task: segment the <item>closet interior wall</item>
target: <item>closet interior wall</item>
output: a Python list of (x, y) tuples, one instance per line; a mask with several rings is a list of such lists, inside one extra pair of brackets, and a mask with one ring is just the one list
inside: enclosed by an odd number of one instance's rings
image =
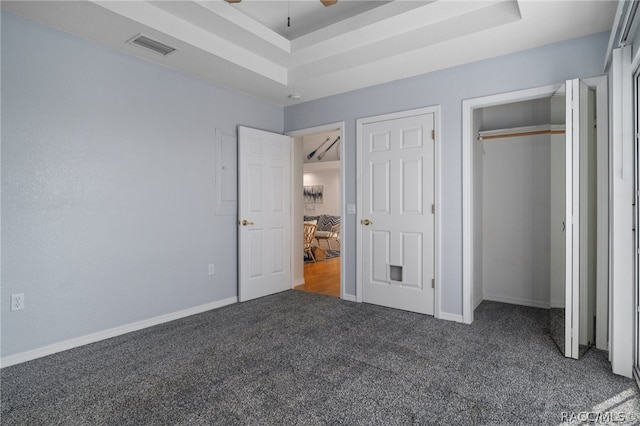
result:
[[(474, 284), (475, 306), (483, 300), (490, 300), (544, 308), (549, 308), (550, 228), (550, 205), (551, 189), (550, 156), (551, 136), (547, 134), (504, 137), (485, 140), (476, 140), (474, 148)], [(484, 108), (474, 111), (474, 134), (484, 131), (550, 124), (550, 100), (546, 98)]]

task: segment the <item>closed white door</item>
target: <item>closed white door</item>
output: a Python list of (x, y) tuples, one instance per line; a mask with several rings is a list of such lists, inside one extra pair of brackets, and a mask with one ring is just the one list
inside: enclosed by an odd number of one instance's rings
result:
[(434, 291), (432, 284), (435, 277), (435, 270), (434, 159), (434, 113), (418, 115), (366, 123), (361, 128), (360, 149), (361, 193), (360, 254), (362, 258), (362, 298), (364, 302), (431, 315), (434, 311)]
[(291, 289), (290, 242), (291, 215), (290, 210), (290, 137), (245, 127), (238, 127), (238, 181), (239, 195), (238, 199), (239, 253), (239, 300), (244, 301)]

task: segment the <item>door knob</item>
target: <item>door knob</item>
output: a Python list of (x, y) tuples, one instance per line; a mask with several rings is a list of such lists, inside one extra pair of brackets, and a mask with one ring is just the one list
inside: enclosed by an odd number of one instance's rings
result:
[(368, 219), (362, 219), (360, 223), (364, 225), (367, 226), (373, 223), (373, 222)]
[(254, 225), (254, 223), (249, 221), (245, 219), (246, 220), (242, 220), (242, 222), (240, 222), (243, 226), (252, 225)]

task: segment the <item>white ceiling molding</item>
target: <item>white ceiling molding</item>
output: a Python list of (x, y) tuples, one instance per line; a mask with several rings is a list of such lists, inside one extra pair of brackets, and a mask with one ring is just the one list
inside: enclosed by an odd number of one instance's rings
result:
[[(240, 28), (269, 43), (287, 53), (291, 53), (291, 44), (289, 40), (262, 24), (223, 2), (217, 2), (196, 0), (195, 3), (209, 10)], [(158, 2), (159, 7), (167, 6), (176, 3), (168, 2)]]
[(94, 3), (110, 11), (154, 29), (237, 65), (253, 71), (284, 85), (288, 83), (286, 67), (280, 66), (257, 54), (241, 48), (236, 44), (168, 13), (148, 2), (140, 1), (98, 1), (94, 1)]
[[(360, 66), (365, 58), (367, 63), (394, 58), (408, 52), (413, 52), (429, 46), (441, 43), (520, 19), (518, 7), (514, 2), (499, 2), (492, 5), (467, 11), (463, 9), (442, 13), (443, 19), (433, 19), (421, 26), (412, 25), (407, 21), (397, 26), (407, 29), (403, 31), (391, 31), (379, 38), (371, 37), (371, 41), (348, 50), (344, 48), (340, 49), (335, 46), (326, 47), (323, 51), (324, 57), (319, 52), (315, 55), (319, 59), (291, 69), (290, 81), (297, 81), (301, 78), (312, 78)], [(346, 39), (341, 45), (347, 46)], [(451, 4), (458, 4), (461, 2), (452, 2)], [(353, 53), (357, 48), (357, 54)]]
[[(244, 0), (235, 6), (221, 0), (104, 1), (100, 0), (49, 1), (1, 1), (2, 10), (6, 10), (174, 69), (285, 105), (299, 102), (288, 97), (292, 93), (300, 93), (305, 101), (395, 80), (611, 29), (617, 3), (609, 1), (563, 1), (507, 0), (473, 1), (438, 0), (434, 1), (400, 0), (388, 2), (342, 0), (327, 9), (316, 0), (291, 0), (291, 11), (306, 9), (298, 20), (309, 28), (285, 34), (282, 27), (284, 18), (274, 11), (267, 16), (251, 17), (268, 5), (286, 10), (287, 1)], [(179, 50), (163, 57), (125, 43), (134, 36), (141, 33)], [(344, 16), (337, 12), (343, 6)]]

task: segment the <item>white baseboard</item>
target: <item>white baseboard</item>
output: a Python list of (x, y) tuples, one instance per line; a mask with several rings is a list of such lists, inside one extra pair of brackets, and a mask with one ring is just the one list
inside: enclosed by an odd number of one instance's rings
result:
[(565, 307), (565, 303), (564, 300), (552, 300), (550, 303), (550, 308), (563, 308)]
[(294, 287), (305, 284), (305, 280), (304, 277), (302, 277), (294, 280), (294, 284), (293, 287)]
[(448, 313), (444, 312), (440, 312), (438, 319), (463, 323), (463, 316), (461, 315)]
[(347, 301), (356, 302), (357, 302), (357, 299), (355, 295), (352, 295), (344, 293), (342, 296), (342, 299)]
[(513, 304), (539, 308), (548, 309), (550, 305), (549, 302), (528, 299), (511, 297), (507, 296), (498, 296), (484, 293), (484, 300)]
[(482, 295), (479, 296), (474, 302), (473, 310), (475, 310), (480, 304), (484, 299)]
[(39, 348), (4, 357), (0, 358), (0, 368), (7, 367), (77, 347), (96, 342), (121, 335), (189, 316), (236, 303), (239, 301), (237, 297), (229, 298), (194, 307), (144, 320), (67, 340)]

